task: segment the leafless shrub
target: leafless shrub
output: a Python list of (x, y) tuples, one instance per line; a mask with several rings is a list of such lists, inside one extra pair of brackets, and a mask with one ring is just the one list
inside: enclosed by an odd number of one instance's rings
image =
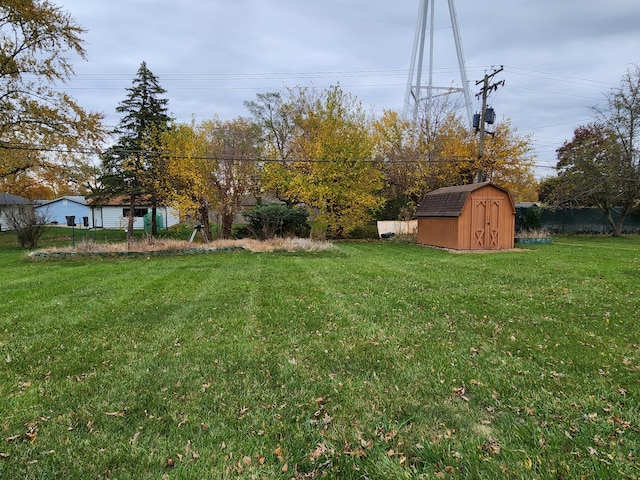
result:
[(39, 212), (34, 209), (32, 205), (16, 205), (2, 210), (10, 228), (14, 231), (20, 244), (23, 248), (30, 249), (34, 248), (44, 232), (44, 229), (47, 223), (47, 217), (46, 213)]

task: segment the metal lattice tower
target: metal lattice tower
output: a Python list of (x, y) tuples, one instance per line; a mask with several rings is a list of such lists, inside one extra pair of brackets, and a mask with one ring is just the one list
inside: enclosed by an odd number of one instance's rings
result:
[[(428, 101), (436, 96), (437, 91), (447, 90), (439, 95), (444, 95), (456, 91), (463, 93), (470, 129), (472, 124), (472, 106), (460, 34), (454, 0), (448, 0), (449, 12), (457, 56), (462, 86), (461, 88), (441, 87), (434, 86), (433, 81), (434, 46), (435, 18), (435, 6), (436, 0), (421, 0), (415, 34), (405, 100), (404, 113), (405, 118), (416, 119), (421, 101)], [(422, 80), (425, 43), (429, 32), (428, 42), (429, 50), (428, 79), (425, 85)]]

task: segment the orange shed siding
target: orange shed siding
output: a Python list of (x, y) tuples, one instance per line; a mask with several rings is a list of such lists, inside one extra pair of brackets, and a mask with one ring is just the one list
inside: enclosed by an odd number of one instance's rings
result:
[(457, 217), (448, 216), (427, 216), (418, 218), (418, 243), (428, 245), (461, 250), (488, 250), (511, 249), (514, 245), (515, 209), (509, 193), (488, 183), (469, 193), (462, 209)]
[(450, 218), (444, 217), (426, 217), (418, 219), (418, 238), (417, 240), (419, 244), (437, 246), (447, 248), (457, 249), (459, 241), (458, 236), (458, 218), (454, 217)]

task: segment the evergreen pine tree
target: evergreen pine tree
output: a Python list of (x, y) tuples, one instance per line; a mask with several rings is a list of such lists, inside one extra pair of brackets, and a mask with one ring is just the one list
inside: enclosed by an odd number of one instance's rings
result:
[(158, 78), (149, 70), (145, 62), (142, 62), (125, 99), (116, 107), (116, 112), (124, 115), (113, 132), (118, 137), (116, 143), (105, 152), (102, 161), (102, 182), (105, 193), (112, 195), (126, 195), (129, 200), (129, 211), (127, 233), (128, 242), (133, 238), (133, 227), (136, 205), (143, 196), (150, 203), (153, 211), (151, 216), (152, 235), (157, 235), (156, 212), (158, 204), (162, 199), (163, 160), (158, 149), (158, 135), (169, 127), (171, 119), (167, 112), (168, 99), (160, 97), (167, 92), (160, 86)]

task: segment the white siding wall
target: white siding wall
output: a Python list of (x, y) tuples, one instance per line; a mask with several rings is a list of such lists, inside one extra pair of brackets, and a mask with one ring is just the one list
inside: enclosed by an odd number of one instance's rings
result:
[(5, 231), (10, 229), (8, 222), (8, 221), (0, 209), (0, 231)]
[[(108, 229), (127, 229), (128, 220), (127, 217), (122, 217), (123, 210), (123, 206), (104, 206), (102, 208), (103, 228)], [(134, 224), (134, 229), (143, 229), (143, 218), (136, 218)]]
[[(128, 217), (122, 217), (123, 209), (128, 207), (116, 206), (103, 206), (102, 210), (103, 228), (108, 229), (127, 229)], [(177, 212), (171, 208), (167, 209), (163, 207), (157, 207), (158, 214), (162, 215), (164, 227), (167, 228), (179, 223), (179, 217)], [(142, 217), (136, 217), (134, 223), (134, 229), (139, 230), (144, 229), (144, 221)]]
[(166, 209), (162, 208), (162, 214), (164, 218), (165, 223), (165, 227), (170, 227), (179, 223), (180, 221), (179, 217), (179, 213), (173, 208), (168, 208)]

